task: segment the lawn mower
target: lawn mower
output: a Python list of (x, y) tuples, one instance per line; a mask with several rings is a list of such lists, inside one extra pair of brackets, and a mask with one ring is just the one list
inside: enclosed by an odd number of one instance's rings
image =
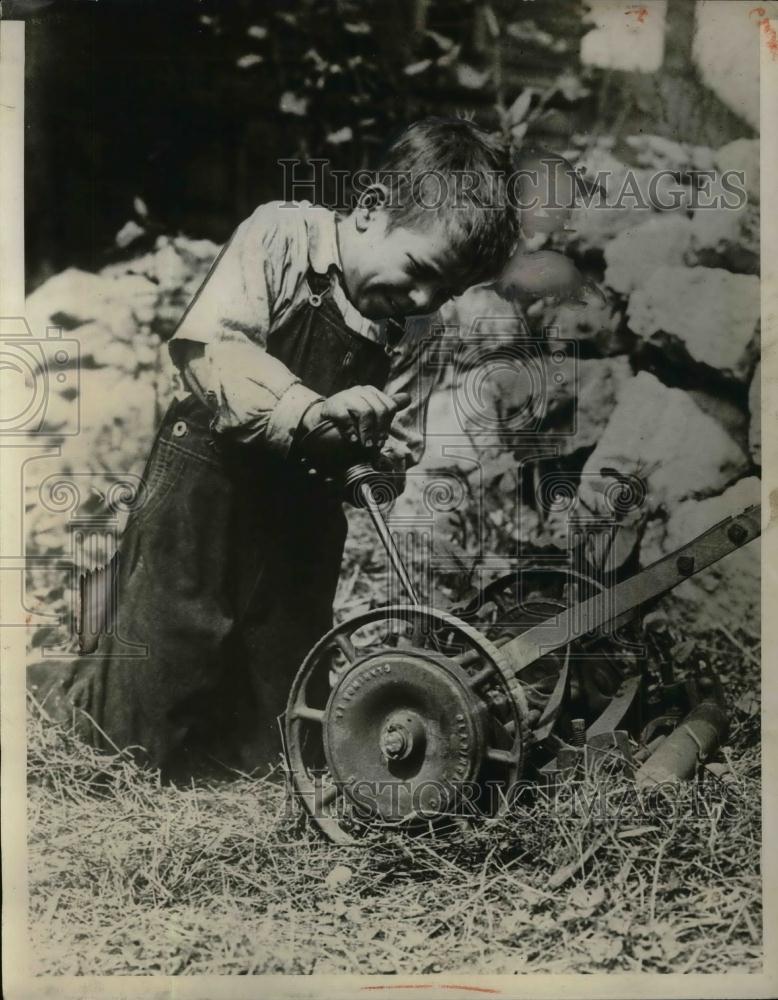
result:
[(713, 670), (697, 660), (677, 677), (677, 664), (666, 658), (657, 671), (646, 664), (643, 618), (669, 590), (761, 535), (758, 504), (726, 518), (678, 550), (633, 575), (607, 586), (576, 568), (570, 559), (518, 559), (513, 570), (482, 589), (473, 599), (443, 611), (423, 604), (377, 501), (382, 475), (362, 456), (339, 470), (327, 467), (336, 429), (320, 424), (302, 444), (305, 463), (368, 512), (409, 601), (356, 613), (333, 627), (308, 653), (293, 682), (285, 717), (285, 750), (290, 784), (317, 827), (335, 844), (358, 843), (366, 834), (382, 828), (436, 829), (497, 819), (509, 805), (516, 786), (571, 774), (585, 762), (626, 769), (639, 788), (654, 788), (693, 776), (698, 762), (708, 758), (726, 738), (727, 724), (720, 683)]

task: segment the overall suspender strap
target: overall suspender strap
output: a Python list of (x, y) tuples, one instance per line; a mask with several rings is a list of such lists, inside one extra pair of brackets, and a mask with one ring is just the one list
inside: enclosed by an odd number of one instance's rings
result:
[(331, 274), (323, 275), (309, 269), (306, 278), (306, 283), (308, 291), (308, 303), (315, 308), (319, 307), (324, 299), (330, 294), (332, 279)]
[[(337, 273), (333, 267), (326, 275), (321, 274), (309, 269), (306, 278), (309, 304), (315, 308), (319, 308), (326, 297), (331, 294), (333, 281), (338, 281)], [(397, 318), (390, 317), (386, 319), (384, 332), (386, 338), (384, 346), (387, 353), (391, 353), (405, 334), (405, 320)]]

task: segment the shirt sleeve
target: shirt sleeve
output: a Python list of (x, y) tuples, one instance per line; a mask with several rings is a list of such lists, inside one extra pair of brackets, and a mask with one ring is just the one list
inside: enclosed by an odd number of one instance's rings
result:
[(394, 468), (403, 470), (418, 464), (424, 454), (426, 416), (431, 393), (443, 374), (443, 367), (436, 363), (435, 350), (443, 329), (440, 314), (426, 317), (418, 317), (407, 321), (406, 332), (392, 356), (392, 364), (385, 391), (390, 395), (397, 392), (407, 392), (411, 397), (411, 403), (397, 414), (393, 421), (383, 452)]
[(187, 383), (215, 409), (214, 429), (244, 443), (260, 443), (285, 456), (304, 411), (321, 396), (306, 387), (285, 365), (266, 351), (267, 336), (280, 302), (291, 299), (304, 268), (297, 258), (307, 259), (307, 243), (296, 227), (304, 225), (293, 211), (271, 204), (262, 206), (239, 226), (184, 316), (171, 345), (172, 358), (182, 369)]

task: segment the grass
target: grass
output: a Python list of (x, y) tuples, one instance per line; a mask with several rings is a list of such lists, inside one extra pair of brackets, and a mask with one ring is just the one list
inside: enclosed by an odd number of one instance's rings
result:
[[(395, 834), (379, 837), (367, 847), (339, 849), (319, 839), (277, 782), (241, 777), (231, 782), (185, 787), (162, 787), (155, 773), (139, 769), (127, 756), (94, 754), (32, 708), (29, 729), (31, 935), (39, 973), (60, 975), (99, 974), (427, 973), (460, 971), (497, 973), (631, 971), (720, 973), (761, 969), (759, 741), (756, 717), (739, 710), (729, 747), (727, 782), (712, 780), (707, 805), (696, 809), (653, 809), (635, 816), (614, 815), (602, 823), (596, 810), (573, 810), (545, 795), (521, 803), (507, 820), (441, 841)], [(624, 777), (607, 780), (608, 795), (631, 792), (630, 782)], [(579, 789), (587, 801), (604, 785), (590, 775)], [(693, 785), (683, 791), (690, 806)]]
[[(373, 974), (576, 972), (759, 972), (762, 965), (759, 684), (758, 622), (741, 616), (736, 626), (706, 619), (704, 595), (696, 602), (674, 595), (666, 604), (672, 633), (692, 640), (695, 654), (717, 670), (724, 684), (732, 722), (730, 736), (695, 807), (693, 785), (686, 786), (675, 811), (648, 802), (643, 812), (618, 811), (619, 794), (635, 806), (634, 787), (625, 776), (584, 776), (575, 811), (569, 797), (523, 799), (505, 820), (442, 840), (382, 834), (363, 848), (337, 848), (321, 840), (287, 796), (282, 783), (245, 776), (187, 787), (162, 786), (156, 773), (139, 769), (127, 755), (102, 756), (80, 744), (31, 705), (28, 734), (30, 929), (38, 973), (56, 975), (151, 975), (360, 973)], [(386, 595), (385, 561), (361, 512), (354, 512), (348, 557), (338, 596), (338, 614), (349, 614)], [(606, 790), (612, 807), (605, 816), (585, 806)]]

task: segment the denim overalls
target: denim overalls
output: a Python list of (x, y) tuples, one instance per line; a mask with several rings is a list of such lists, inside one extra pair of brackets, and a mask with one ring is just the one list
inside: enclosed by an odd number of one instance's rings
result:
[[(102, 637), (96, 654), (73, 664), (72, 675), (63, 677), (66, 702), (87, 712), (116, 747), (139, 746), (138, 756), (174, 779), (200, 770), (207, 754), (248, 769), (277, 761), (281, 745), (277, 716), (283, 712), (292, 679), (307, 651), (330, 626), (347, 525), (341, 502), (332, 496), (291, 457), (283, 460), (253, 445), (237, 444), (211, 430), (212, 412), (193, 395), (171, 405), (157, 434), (144, 474), (145, 500), (131, 516), (121, 542), (118, 569), (118, 614), (113, 633)], [(309, 387), (324, 397), (361, 383), (384, 388), (390, 369), (389, 349), (404, 330), (390, 321), (391, 341), (387, 348), (348, 329), (330, 294), (330, 278), (308, 273), (309, 302), (268, 338), (267, 349)], [(81, 716), (78, 725), (90, 743), (110, 750), (105, 738)], [(124, 656), (127, 642), (146, 645), (147, 656)]]

